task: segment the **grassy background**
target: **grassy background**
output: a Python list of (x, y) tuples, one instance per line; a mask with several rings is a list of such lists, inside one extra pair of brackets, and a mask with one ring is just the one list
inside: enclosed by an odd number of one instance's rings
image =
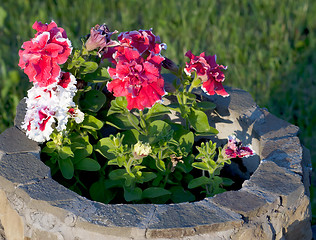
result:
[[(250, 92), (257, 103), (279, 117), (300, 127), (301, 131), (300, 137), (304, 145), (310, 149), (314, 168), (316, 168), (316, 151), (313, 145), (316, 141), (316, 25), (316, 1), (310, 0), (264, 0), (224, 0), (220, 1), (210, 0), (191, 1), (187, 0), (79, 0), (75, 1), (59, 0), (1, 0), (0, 7), (0, 133), (12, 125), (16, 106), (21, 98), (26, 95), (26, 90), (30, 87), (27, 77), (18, 67), (18, 51), (23, 42), (28, 40), (34, 36), (34, 31), (31, 27), (35, 21), (49, 22), (53, 19), (60, 26), (64, 28), (75, 47), (80, 45), (79, 37), (88, 33), (90, 28), (98, 23), (107, 23), (111, 30), (125, 31), (137, 29), (148, 29), (152, 27), (154, 31), (168, 46), (166, 56), (181, 64), (187, 61), (183, 54), (190, 49), (196, 55), (204, 51), (208, 54), (217, 54), (219, 64), (228, 65), (225, 84), (244, 89)], [(312, 207), (316, 217), (316, 183), (312, 189)]]

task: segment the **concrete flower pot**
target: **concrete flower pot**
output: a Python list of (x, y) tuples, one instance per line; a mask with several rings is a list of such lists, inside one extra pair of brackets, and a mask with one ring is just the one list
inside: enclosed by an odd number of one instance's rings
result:
[(23, 118), (25, 105), (22, 101), (18, 107), (15, 127), (9, 128), (0, 135), (0, 221), (0, 239), (33, 239), (77, 239), (189, 239), (312, 239), (312, 234), (310, 222), (311, 214), (309, 192), (311, 167), (309, 151), (302, 146), (297, 136), (299, 129), (269, 113), (267, 110), (259, 108), (247, 92), (237, 89), (226, 88), (231, 97), (225, 98), (214, 96), (208, 98), (218, 105), (212, 118), (216, 121), (215, 127), (221, 132), (217, 139), (223, 139), (233, 132), (245, 143), (251, 143), (259, 157), (246, 159), (244, 163), (250, 176), (238, 191), (229, 191), (198, 202), (160, 205), (152, 204), (104, 204), (91, 201), (74, 193), (51, 179), (49, 168), (42, 163), (39, 156), (40, 148), (36, 143), (28, 139), (19, 127)]

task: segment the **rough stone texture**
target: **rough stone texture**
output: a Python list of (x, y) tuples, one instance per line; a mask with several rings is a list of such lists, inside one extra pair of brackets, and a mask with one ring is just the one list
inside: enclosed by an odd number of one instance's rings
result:
[(246, 191), (241, 190), (239, 191), (230, 191), (219, 194), (213, 197), (211, 200), (212, 201), (218, 205), (222, 206), (236, 212), (240, 214), (244, 217), (250, 217), (262, 214), (262, 212), (266, 208), (262, 207), (268, 202), (265, 199)]
[(19, 129), (24, 117), (25, 102), (21, 101), (17, 109), (16, 127), (8, 129), (0, 135), (0, 238), (32, 240), (49, 239), (81, 240), (88, 239), (100, 240), (105, 239), (188, 239), (192, 240), (211, 239), (230, 239), (234, 240), (255, 239), (312, 239), (309, 193), (311, 170), (310, 152), (302, 147), (297, 136), (299, 128), (274, 116), (264, 109), (259, 108), (248, 93), (240, 89), (226, 88), (231, 97), (209, 96), (202, 94), (200, 98), (212, 100), (217, 106), (215, 112), (208, 117), (216, 122), (216, 127), (221, 133), (214, 139), (220, 142), (233, 132), (245, 143), (250, 143), (257, 153), (257, 157), (245, 159), (244, 163), (251, 175), (239, 191), (226, 192), (198, 202), (164, 205), (146, 204), (142, 205), (126, 204), (107, 205), (88, 200), (65, 188), (50, 178), (49, 171), (39, 159), (39, 146), (28, 138)]
[(0, 152), (7, 154), (20, 153), (26, 153), (28, 152), (33, 153), (39, 155), (40, 151), (40, 148), (37, 143), (27, 138), (25, 134), (18, 129), (14, 127), (5, 130), (0, 136)]
[(43, 178), (46, 178), (50, 176), (50, 168), (43, 163), (39, 158), (30, 153), (18, 153), (20, 154), (15, 154), (3, 155), (0, 159), (0, 168), (2, 169), (0, 172), (0, 176), (2, 176), (14, 183), (19, 184), (25, 184), (34, 182), (38, 181)]
[(222, 231), (231, 229), (235, 227), (241, 227), (241, 216), (232, 212), (227, 212), (211, 203), (205, 200), (200, 202), (163, 205), (158, 205), (152, 219), (147, 227), (146, 236), (148, 238), (177, 238), (199, 234), (202, 234), (214, 231)]
[(16, 111), (16, 115), (14, 121), (14, 126), (15, 126), (23, 132), (25, 131), (21, 128), (22, 123), (24, 120), (25, 115), (26, 111), (26, 107), (27, 107), (26, 103), (25, 98), (23, 98), (18, 105)]

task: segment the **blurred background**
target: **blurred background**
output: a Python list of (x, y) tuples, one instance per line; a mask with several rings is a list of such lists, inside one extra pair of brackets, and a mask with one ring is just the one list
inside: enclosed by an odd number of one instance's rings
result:
[[(191, 50), (193, 54), (198, 55), (204, 51), (209, 55), (217, 54), (217, 63), (228, 66), (225, 84), (249, 91), (259, 106), (267, 108), (270, 112), (283, 119), (300, 127), (300, 138), (303, 144), (310, 149), (314, 168), (316, 168), (316, 149), (313, 145), (316, 141), (316, 0), (264, 0), (224, 0), (220, 1), (210, 0), (89, 0), (78, 0), (74, 1), (60, 0), (1, 0), (0, 7), (0, 133), (12, 125), (17, 104), (23, 98), (30, 87), (27, 77), (18, 66), (18, 52), (23, 42), (32, 39), (35, 32), (31, 27), (36, 20), (49, 23), (52, 19), (61, 27), (65, 29), (74, 47), (81, 46), (80, 37), (89, 33), (91, 27), (97, 24), (106, 23), (111, 30), (126, 31), (153, 28), (154, 34), (159, 35), (162, 41), (167, 44), (168, 48), (164, 55), (179, 64), (184, 64), (187, 60), (184, 56), (187, 50)], [(312, 199), (313, 221), (316, 224), (316, 183), (311, 186)]]

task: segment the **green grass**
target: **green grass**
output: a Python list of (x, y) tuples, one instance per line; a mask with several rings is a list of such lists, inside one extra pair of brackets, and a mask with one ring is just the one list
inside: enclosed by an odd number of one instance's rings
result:
[[(302, 141), (311, 151), (313, 166), (316, 167), (316, 151), (312, 144), (316, 141), (316, 69), (314, 65), (316, 61), (316, 2), (312, 0), (282, 0), (278, 1), (270, 0), (226, 0), (222, 1), (157, 0), (130, 0), (126, 1), (114, 0), (79, 0), (75, 1), (59, 0), (44, 1), (40, 0), (2, 0), (0, 6), (0, 133), (13, 124), (14, 110), (20, 99), (24, 96), (29, 86), (27, 78), (18, 67), (18, 51), (22, 43), (33, 37), (34, 33), (31, 27), (36, 20), (48, 23), (52, 19), (65, 29), (74, 46), (80, 46), (79, 37), (88, 33), (90, 28), (98, 23), (107, 23), (111, 30), (123, 31), (152, 28), (168, 46), (165, 55), (179, 63), (187, 61), (183, 54), (190, 49), (195, 55), (205, 51), (208, 55), (217, 54), (219, 64), (228, 65), (225, 84), (241, 88), (249, 91), (260, 106), (266, 107), (274, 114), (300, 127), (301, 131), (300, 137)], [(316, 215), (316, 197), (312, 196), (312, 205)]]

